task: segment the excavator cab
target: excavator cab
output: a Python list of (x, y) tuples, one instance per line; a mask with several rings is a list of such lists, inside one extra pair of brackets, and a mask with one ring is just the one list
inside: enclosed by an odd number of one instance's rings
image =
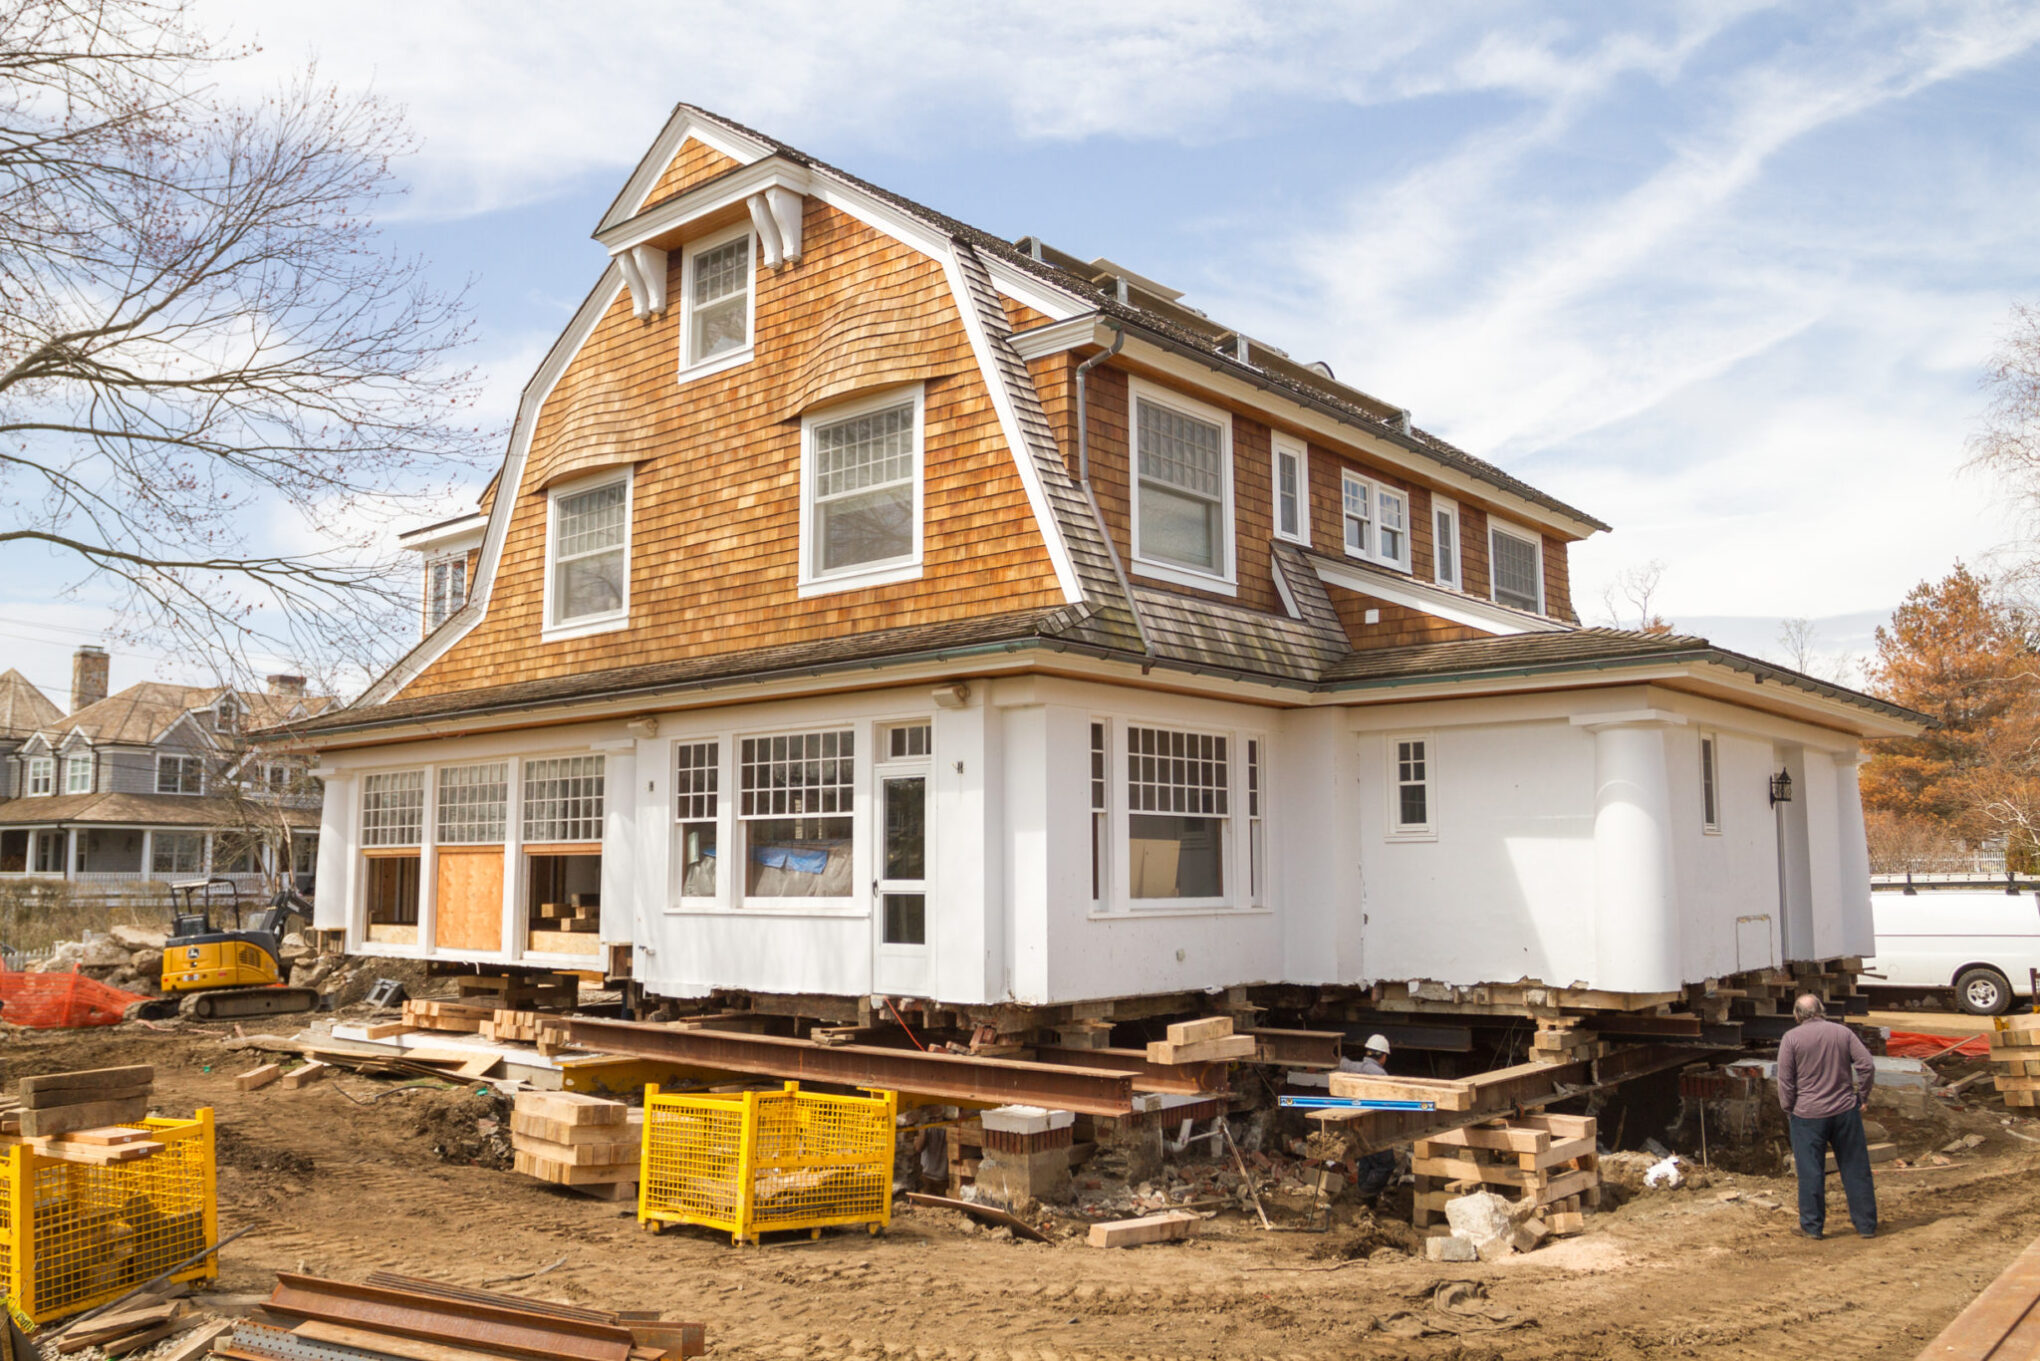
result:
[[(243, 921), (243, 904), (237, 884), (217, 876), (206, 879), (173, 882), (170, 886), (174, 898), (172, 928), (163, 953), (160, 986), (166, 995), (185, 994), (182, 1013), (202, 1018), (271, 1014), (314, 1009), (319, 1002), (315, 990), (282, 986), (281, 942), (293, 917), (302, 925), (309, 920), (304, 900), (287, 888), (280, 891), (270, 905)], [(230, 911), (233, 925), (225, 924)]]

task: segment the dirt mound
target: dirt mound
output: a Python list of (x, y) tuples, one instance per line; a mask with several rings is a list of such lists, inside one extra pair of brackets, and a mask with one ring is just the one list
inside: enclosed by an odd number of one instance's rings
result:
[(514, 1165), (509, 1135), (511, 1102), (500, 1094), (468, 1092), (452, 1099), (415, 1098), (421, 1103), (413, 1111), (412, 1134), (432, 1141), (433, 1152), (445, 1162), (502, 1170)]
[(312, 1158), (294, 1150), (258, 1143), (242, 1135), (234, 1124), (220, 1123), (215, 1126), (215, 1157), (219, 1167), (304, 1180), (313, 1176), (316, 1165)]
[(1334, 1230), (1311, 1249), (1309, 1258), (1322, 1261), (1348, 1261), (1368, 1258), (1384, 1248), (1399, 1253), (1412, 1254), (1420, 1252), (1422, 1235), (1407, 1222), (1377, 1216), (1362, 1211), (1346, 1231)]

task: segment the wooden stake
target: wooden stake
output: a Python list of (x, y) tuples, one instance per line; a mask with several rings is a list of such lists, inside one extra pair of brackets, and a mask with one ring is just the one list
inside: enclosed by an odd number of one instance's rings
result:
[(1230, 1131), (1229, 1122), (1221, 1115), (1219, 1122), (1227, 1144), (1233, 1155), (1244, 1182), (1248, 1189), (1261, 1226), (1265, 1231), (1273, 1228), (1266, 1214), (1254, 1182), (1247, 1168), (1242, 1155)]

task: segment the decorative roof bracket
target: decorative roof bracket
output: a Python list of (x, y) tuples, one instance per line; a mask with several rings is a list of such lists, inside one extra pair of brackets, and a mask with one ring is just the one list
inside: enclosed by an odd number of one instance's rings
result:
[(649, 245), (637, 245), (619, 253), (615, 256), (632, 295), (634, 316), (640, 319), (664, 313), (667, 309), (668, 251)]

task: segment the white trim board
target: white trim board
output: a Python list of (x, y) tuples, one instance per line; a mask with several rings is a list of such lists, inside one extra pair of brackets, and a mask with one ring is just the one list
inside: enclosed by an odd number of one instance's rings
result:
[(1397, 574), (1393, 577), (1312, 556), (1309, 561), (1322, 582), (1426, 613), (1448, 621), (1499, 635), (1573, 631), (1574, 626), (1561, 621), (1538, 617)]

